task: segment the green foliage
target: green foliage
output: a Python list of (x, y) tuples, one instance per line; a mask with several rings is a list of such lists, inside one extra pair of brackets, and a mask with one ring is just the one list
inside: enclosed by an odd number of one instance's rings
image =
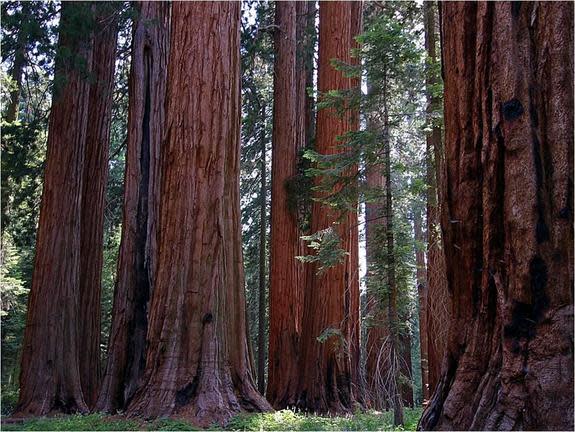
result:
[(84, 415), (79, 414), (49, 418), (39, 418), (28, 420), (20, 424), (16, 423), (3, 425), (2, 429), (8, 431), (22, 430), (39, 431), (72, 431), (76, 430), (89, 431), (111, 431), (134, 430), (140, 430), (140, 425), (135, 421), (121, 418), (107, 417), (97, 412), (96, 414)]
[(317, 271), (321, 274), (331, 267), (343, 262), (348, 254), (341, 246), (341, 238), (333, 227), (330, 227), (307, 236), (300, 237), (308, 243), (308, 247), (315, 251), (314, 255), (299, 256), (296, 258), (305, 263), (318, 263)]
[(297, 174), (286, 181), (285, 186), (287, 198), (287, 203), (289, 211), (297, 217), (299, 229), (303, 232), (308, 232), (311, 227), (311, 218), (313, 178), (305, 173), (310, 167), (309, 158), (305, 157), (306, 152), (311, 149), (303, 149), (298, 153)]
[[(417, 423), (421, 414), (421, 409), (405, 409), (405, 427), (393, 427), (392, 412), (367, 412), (346, 416), (318, 416), (299, 413), (289, 410), (284, 410), (270, 413), (252, 414), (242, 414), (234, 417), (224, 429), (231, 431), (283, 431), (287, 430), (300, 431), (336, 430), (359, 431), (381, 431), (416, 430)], [(184, 420), (172, 419), (162, 419), (152, 422), (138, 422), (118, 416), (106, 416), (98, 413), (87, 415), (76, 415), (28, 420), (22, 423), (6, 424), (2, 426), (3, 430), (10, 431), (24, 430), (39, 431), (54, 431), (75, 430), (79, 431), (128, 430), (200, 430)], [(207, 430), (222, 430), (218, 426), (213, 426)]]

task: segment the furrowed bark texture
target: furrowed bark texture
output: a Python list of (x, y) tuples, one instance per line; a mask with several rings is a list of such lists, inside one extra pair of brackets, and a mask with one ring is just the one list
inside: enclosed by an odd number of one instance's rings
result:
[[(83, 165), (88, 114), (89, 84), (78, 69), (74, 69), (69, 59), (65, 60), (61, 57), (57, 59), (56, 76), (60, 84), (55, 90), (49, 124), (44, 184), (37, 237), (33, 279), (28, 304), (28, 309), (22, 349), (19, 402), (15, 412), (16, 416), (39, 416), (54, 412), (87, 412), (88, 408), (83, 398), (78, 357), (79, 336), (77, 323), (84, 317), (79, 316), (80, 246)], [(83, 3), (63, 3), (62, 8), (59, 42), (59, 47), (66, 47), (75, 58), (84, 58), (89, 69), (91, 63), (91, 41), (88, 35), (72, 35), (67, 30), (71, 17), (87, 6)]]
[(422, 384), (422, 393), (424, 401), (428, 401), (430, 394), (428, 380), (428, 359), (427, 355), (428, 339), (426, 320), (427, 312), (427, 298), (428, 294), (426, 276), (426, 272), (425, 253), (422, 247), (425, 241), (422, 226), (423, 226), (421, 208), (415, 208), (413, 213), (414, 215), (414, 233), (415, 243), (416, 271), (416, 279), (418, 296), (419, 310), (420, 351)]
[[(299, 123), (297, 101), (304, 101), (302, 95), (297, 93), (306, 90), (296, 87), (296, 1), (285, 1), (276, 3), (276, 13), (275, 50), (276, 54), (274, 70), (274, 117), (272, 143), (272, 191), (270, 269), (270, 330), (267, 398), (275, 409), (280, 409), (295, 405), (299, 371), (299, 337), (301, 329), (303, 294), (301, 263), (295, 258), (299, 253), (300, 234), (298, 224), (297, 213), (289, 207), (286, 184), (297, 172), (298, 146), (305, 137), (305, 128), (298, 126), (305, 117), (305, 109), (300, 114)], [(305, 76), (303, 82), (305, 88)]]
[[(351, 307), (355, 303), (359, 309), (359, 300), (352, 301), (351, 296), (355, 292), (352, 279), (358, 277), (356, 268), (351, 269), (351, 262), (357, 254), (357, 234), (353, 235), (353, 230), (357, 230), (357, 225), (349, 222), (357, 218), (357, 214), (347, 215), (336, 214), (315, 201), (312, 207), (312, 233), (331, 227), (333, 222), (340, 221), (336, 228), (342, 241), (342, 247), (350, 253), (343, 262), (318, 275), (313, 268), (305, 295), (302, 334), (302, 352), (297, 406), (301, 409), (316, 412), (349, 412), (355, 403), (353, 389), (354, 385), (351, 365), (352, 323)], [(320, 42), (318, 91), (323, 92), (333, 89), (351, 89), (354, 81), (332, 67), (330, 61), (335, 58), (351, 63), (350, 51), (352, 40), (353, 2), (324, 3), (320, 4)], [(324, 155), (341, 151), (335, 138), (355, 128), (357, 124), (354, 113), (348, 113), (343, 117), (338, 117), (332, 109), (325, 109), (318, 112), (316, 150)], [(316, 339), (327, 329), (337, 330), (339, 334), (329, 337), (323, 344)]]
[(166, 108), (166, 137), (162, 151), (162, 177), (159, 237), (159, 256), (156, 281), (152, 295), (148, 331), (149, 346), (142, 385), (128, 407), (128, 415), (149, 418), (171, 415), (184, 417), (203, 427), (216, 422), (223, 424), (239, 411), (262, 411), (271, 407), (256, 390), (251, 372), (246, 335), (244, 286), (239, 220), (239, 122), (240, 116), (239, 83), (239, 2), (175, 2), (173, 6)]
[(554, 2), (530, 3), (499, 3), (442, 3), (442, 28), (445, 92), (445, 116), (447, 176), (446, 203), (442, 214), (449, 284), (453, 302), (447, 350), (438, 387), (420, 422), (421, 429), (573, 430), (573, 38), (573, 4)]
[(97, 2), (92, 4), (95, 13), (96, 25), (93, 46), (93, 65), (91, 73), (94, 81), (90, 88), (83, 181), (81, 219), (80, 274), (79, 317), (79, 345), (78, 350), (80, 373), (84, 398), (89, 408), (93, 407), (96, 401), (101, 377), (100, 351), (101, 283), (103, 256), (105, 192), (108, 174), (108, 161), (112, 100), (118, 29), (116, 18), (114, 17), (115, 9), (110, 3)]
[(126, 160), (122, 236), (118, 261), (118, 275), (115, 290), (107, 363), (96, 408), (99, 411), (113, 412), (124, 409), (136, 390), (145, 365), (145, 353), (148, 317), (148, 305), (154, 282), (157, 264), (157, 231), (159, 207), (160, 169), (159, 161), (160, 148), (165, 122), (164, 103), (165, 99), (169, 37), (169, 5), (164, 2), (139, 2), (138, 15), (133, 27), (132, 58), (129, 87), (128, 138)]
[[(450, 299), (447, 286), (445, 256), (440, 224), (441, 189), (445, 186), (443, 171), (444, 163), (441, 126), (437, 124), (432, 124), (431, 129), (426, 138), (427, 166), (427, 239), (428, 243), (427, 256), (428, 265), (427, 274), (427, 304), (425, 308), (426, 314), (423, 322), (426, 329), (427, 375), (427, 380), (430, 396), (435, 389), (441, 372), (441, 363), (446, 346), (450, 307)], [(431, 1), (425, 1), (424, 6), (424, 17), (425, 43), (429, 64), (433, 65), (437, 62), (436, 47), (436, 11), (437, 5)], [(429, 69), (426, 80), (427, 90), (427, 113), (429, 122), (433, 122), (433, 118), (440, 109), (440, 99), (433, 94), (432, 87), (437, 84), (439, 78), (433, 66)]]

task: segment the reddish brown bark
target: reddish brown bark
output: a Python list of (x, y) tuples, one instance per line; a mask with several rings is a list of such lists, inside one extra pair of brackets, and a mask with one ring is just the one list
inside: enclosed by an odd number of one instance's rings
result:
[(239, 219), (239, 34), (240, 4), (235, 2), (177, 2), (172, 5), (171, 35), (166, 108), (167, 127), (162, 155), (162, 178), (157, 277), (151, 301), (146, 368), (142, 384), (128, 408), (130, 416), (155, 417), (169, 415), (182, 416), (203, 427), (215, 422), (222, 424), (241, 410), (259, 411), (271, 408), (257, 392), (252, 377), (246, 335), (244, 286)]
[[(29, 299), (21, 365), (19, 400), (15, 416), (33, 415), (38, 416), (54, 412), (84, 412), (88, 410), (82, 392), (78, 355), (79, 341), (78, 322), (83, 318), (79, 314), (80, 247), (82, 178), (88, 113), (89, 85), (79, 70), (73, 67), (74, 62), (59, 56), (55, 76), (60, 84), (55, 89), (50, 118), (43, 192), (36, 246), (36, 253), (33, 278)], [(70, 33), (70, 17), (85, 11), (86, 3), (64, 3), (62, 7), (59, 43), (59, 47), (66, 47), (74, 58), (82, 57), (90, 68), (92, 58), (90, 37), (86, 35), (74, 35)]]
[(138, 13), (133, 29), (132, 58), (129, 87), (128, 138), (126, 160), (122, 239), (119, 252), (117, 281), (115, 289), (112, 322), (108, 347), (108, 358), (96, 409), (109, 412), (124, 409), (134, 393), (144, 368), (147, 327), (148, 305), (156, 273), (157, 259), (157, 230), (159, 206), (159, 163), (160, 147), (165, 121), (164, 105), (165, 97), (169, 35), (169, 4), (162, 2), (142, 2), (138, 4)]
[(445, 351), (450, 307), (450, 300), (447, 288), (446, 268), (443, 242), (439, 220), (440, 216), (440, 188), (444, 186), (442, 179), (443, 159), (441, 126), (433, 118), (438, 115), (440, 100), (433, 93), (432, 87), (437, 84), (439, 78), (434, 65), (437, 61), (436, 48), (436, 3), (427, 0), (424, 4), (424, 17), (425, 43), (430, 67), (427, 73), (426, 83), (427, 87), (427, 107), (428, 121), (432, 124), (431, 130), (426, 139), (427, 163), (427, 239), (428, 243), (427, 256), (428, 267), (427, 272), (427, 295), (426, 314), (424, 324), (426, 330), (427, 350), (427, 377), (430, 396), (435, 389), (440, 375), (442, 357)]
[(430, 396), (428, 378), (428, 353), (427, 355), (428, 346), (427, 307), (427, 298), (428, 294), (426, 277), (426, 272), (425, 253), (423, 248), (425, 240), (422, 228), (423, 222), (420, 208), (415, 208), (413, 213), (414, 215), (414, 230), (415, 246), (416, 268), (416, 279), (418, 296), (419, 314), (419, 326), (420, 350), (422, 385), (422, 393), (424, 405), (428, 401)]
[(442, 42), (445, 84), (446, 203), (442, 213), (449, 286), (453, 301), (447, 350), (438, 387), (420, 422), (421, 429), (480, 430), (529, 429), (538, 430), (573, 430), (573, 51), (573, 8), (571, 4), (557, 2), (523, 3), (442, 3)]
[(295, 405), (297, 381), (300, 372), (298, 367), (299, 347), (303, 294), (301, 265), (296, 258), (299, 253), (299, 231), (297, 215), (289, 206), (286, 185), (289, 179), (297, 174), (298, 146), (305, 138), (305, 128), (298, 126), (305, 117), (305, 109), (298, 117), (297, 102), (306, 100), (299, 93), (303, 89), (296, 87), (296, 2), (289, 1), (276, 3), (276, 14), (274, 84), (274, 116), (272, 142), (272, 197), (271, 220), (270, 265), (270, 302), (269, 379), (267, 391), (267, 397), (274, 408), (279, 409)]
[(80, 372), (83, 394), (88, 407), (92, 408), (96, 401), (101, 377), (100, 352), (101, 276), (103, 261), (104, 219), (105, 195), (108, 172), (108, 161), (112, 100), (118, 27), (114, 14), (117, 8), (111, 3), (96, 2), (92, 4), (95, 15), (96, 26), (93, 44), (93, 66), (90, 77), (94, 80), (90, 90), (83, 178), (81, 222), (79, 314), (83, 318), (78, 321), (80, 337), (78, 351)]
[[(350, 253), (343, 262), (320, 274), (312, 271), (305, 294), (302, 333), (302, 351), (297, 406), (302, 409), (317, 412), (349, 412), (355, 403), (353, 391), (355, 385), (351, 368), (351, 330), (353, 326), (351, 308), (356, 303), (359, 309), (359, 299), (355, 303), (351, 298), (354, 292), (353, 279), (357, 277), (357, 268), (352, 269), (350, 263), (357, 254), (357, 237), (353, 233), (358, 225), (349, 223), (358, 215), (338, 214), (315, 201), (312, 207), (312, 233), (331, 227), (335, 221), (341, 222), (335, 228), (342, 241), (342, 247)], [(330, 60), (336, 58), (347, 63), (351, 62), (353, 3), (349, 2), (323, 2), (320, 6), (320, 38), (318, 82), (319, 93), (334, 89), (343, 90), (352, 88), (354, 81), (332, 67)], [(332, 154), (342, 151), (335, 139), (356, 127), (355, 113), (348, 113), (342, 117), (337, 116), (333, 109), (325, 109), (318, 112), (316, 150), (323, 154)], [(329, 328), (338, 332), (322, 343), (316, 339)]]

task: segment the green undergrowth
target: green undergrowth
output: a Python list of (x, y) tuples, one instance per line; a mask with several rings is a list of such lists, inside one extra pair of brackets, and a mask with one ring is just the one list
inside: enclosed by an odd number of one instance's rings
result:
[[(370, 431), (415, 430), (421, 413), (420, 407), (413, 409), (405, 409), (405, 423), (403, 427), (393, 427), (392, 412), (370, 412), (360, 413), (350, 416), (319, 416), (296, 413), (290, 410), (285, 410), (272, 413), (256, 414), (242, 414), (233, 418), (224, 430), (241, 431), (314, 431), (322, 430), (353, 431), (365, 430)], [(183, 430), (200, 430), (188, 422), (176, 419), (162, 419), (151, 422), (143, 422), (124, 418), (117, 416), (106, 416), (102, 414), (91, 414), (89, 415), (73, 415), (49, 418), (40, 418), (27, 420), (22, 423), (8, 423), (2, 424), (2, 431), (30, 430), (35, 431), (101, 431), (146, 430), (170, 431)], [(208, 430), (222, 430), (218, 427), (214, 426)]]

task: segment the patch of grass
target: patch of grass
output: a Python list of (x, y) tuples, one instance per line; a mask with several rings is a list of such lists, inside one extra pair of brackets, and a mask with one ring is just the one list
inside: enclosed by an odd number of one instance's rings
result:
[[(251, 414), (241, 414), (232, 419), (225, 429), (233, 431), (280, 431), (284, 430), (305, 431), (335, 430), (356, 431), (362, 430), (371, 431), (388, 431), (415, 430), (422, 411), (421, 408), (404, 409), (405, 426), (393, 428), (393, 415), (391, 411), (383, 412), (365, 412), (347, 416), (318, 416), (299, 413), (289, 410), (278, 411), (273, 413)], [(185, 421), (178, 419), (161, 419), (151, 422), (140, 422), (116, 416), (107, 416), (97, 413), (86, 415), (74, 415), (32, 419), (20, 423), (6, 424), (2, 425), (2, 430), (9, 431), (29, 430), (34, 431), (100, 431), (145, 430), (171, 431), (186, 430), (202, 430)], [(214, 426), (211, 430), (219, 430)]]
[(331, 430), (343, 430), (350, 431), (363, 430), (372, 431), (415, 430), (422, 411), (420, 407), (413, 409), (405, 409), (404, 415), (405, 425), (397, 428), (393, 428), (393, 415), (391, 411), (383, 412), (366, 412), (348, 416), (321, 416), (298, 413), (288, 410), (278, 411), (274, 413), (252, 414), (243, 414), (235, 417), (227, 426), (226, 430), (247, 431), (257, 431), (264, 430), (269, 431), (292, 430), (302, 431)]
[(99, 413), (84, 415), (79, 414), (46, 418), (40, 418), (27, 420), (22, 423), (5, 424), (1, 426), (3, 431), (29, 430), (34, 431), (111, 431), (134, 430), (141, 430), (138, 422), (131, 420), (115, 417), (110, 417)]

